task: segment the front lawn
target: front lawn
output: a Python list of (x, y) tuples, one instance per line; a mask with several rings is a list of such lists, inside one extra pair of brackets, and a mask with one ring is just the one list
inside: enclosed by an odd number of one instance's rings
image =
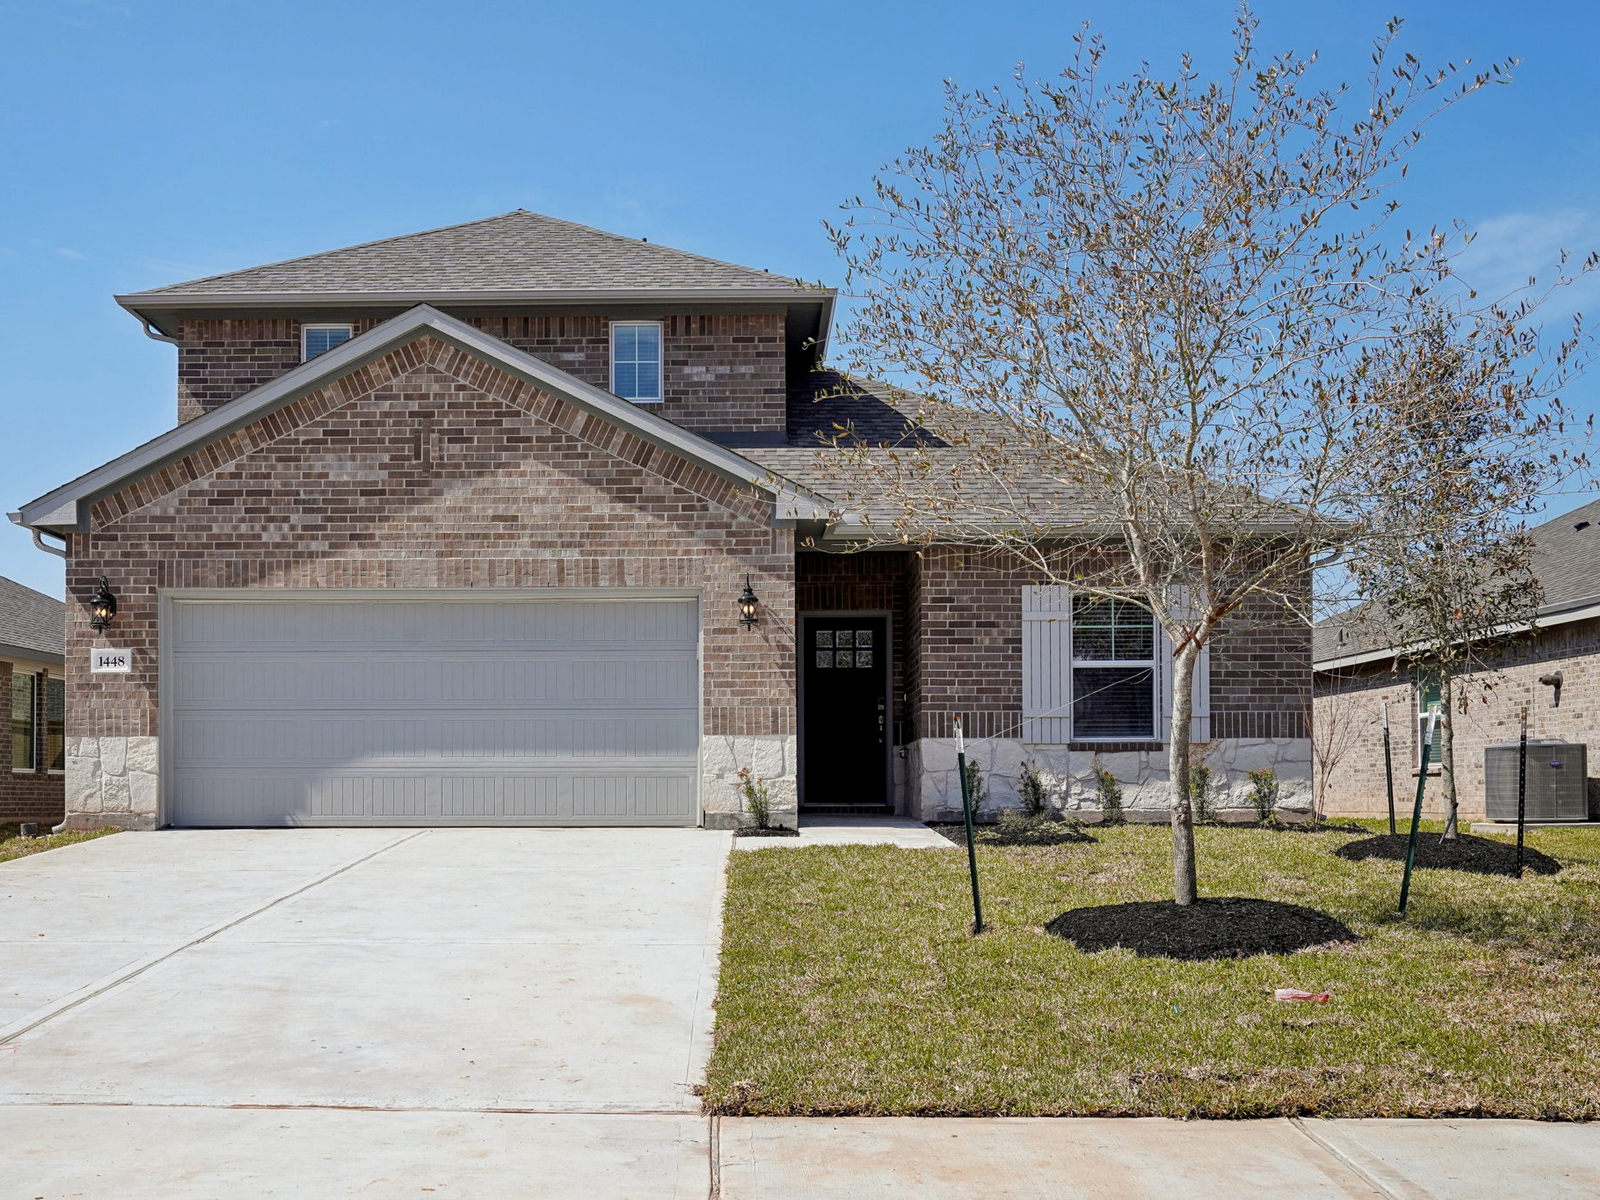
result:
[[(734, 854), (731, 859), (716, 1036), (705, 1099), (710, 1111), (741, 1114), (1335, 1116), (1478, 1116), (1594, 1119), (1600, 1108), (1600, 833), (1579, 830), (1530, 832), (1528, 843), (1564, 864), (1560, 874), (1510, 877), (1419, 869), (1406, 921), (1394, 914), (1401, 865), (1383, 860), (1347, 861), (1333, 851), (1367, 833), (1198, 829), (1203, 894), (1265, 898), (1323, 910), (1362, 939), (1331, 950), (1197, 962), (1137, 957), (1123, 949), (1087, 954), (1043, 929), (1053, 917), (1079, 906), (1165, 899), (1170, 893), (1169, 834), (1164, 827), (1089, 829), (1097, 842), (1048, 848), (981, 848), (979, 854), (989, 932), (972, 939), (965, 854), (875, 846), (824, 846)], [(1273, 1002), (1279, 986), (1333, 994), (1329, 1004)]]
[(0, 824), (0, 863), (64, 846), (98, 838), (118, 831), (110, 827), (84, 832), (70, 832), (29, 839), (20, 838), (18, 824)]

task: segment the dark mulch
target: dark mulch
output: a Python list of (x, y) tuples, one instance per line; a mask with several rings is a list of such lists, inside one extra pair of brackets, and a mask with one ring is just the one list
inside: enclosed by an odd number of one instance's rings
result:
[[(1026, 822), (975, 822), (974, 835), (977, 844), (988, 846), (1045, 846), (1069, 844), (1092, 843), (1098, 841), (1079, 824), (1062, 821), (1033, 820)], [(965, 846), (965, 823), (929, 823), (929, 827), (951, 842)]]
[[(1478, 873), (1511, 876), (1515, 874), (1516, 849), (1514, 842), (1466, 835), (1453, 842), (1441, 842), (1438, 833), (1425, 833), (1418, 836), (1415, 864), (1419, 868), (1459, 870)], [(1333, 852), (1338, 856), (1353, 861), (1376, 859), (1404, 862), (1406, 853), (1408, 834), (1379, 835), (1347, 843)], [(1556, 874), (1563, 868), (1558, 861), (1535, 849), (1524, 846), (1524, 871), (1544, 875)]]
[(769, 827), (765, 828), (747, 827), (734, 830), (735, 837), (799, 837), (799, 830), (786, 827)]
[(1080, 908), (1062, 914), (1046, 924), (1047, 931), (1072, 943), (1089, 953), (1123, 946), (1141, 957), (1163, 957), (1191, 961), (1247, 957), (1258, 954), (1286, 954), (1316, 946), (1358, 940), (1357, 935), (1334, 917), (1311, 908), (1257, 899), (1232, 897), (1200, 899), (1192, 906), (1178, 906), (1173, 901), (1141, 902)]

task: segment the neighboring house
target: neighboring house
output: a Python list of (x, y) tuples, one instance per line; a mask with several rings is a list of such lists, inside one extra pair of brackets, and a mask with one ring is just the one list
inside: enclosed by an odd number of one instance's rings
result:
[[(1484, 747), (1516, 742), (1522, 712), (1528, 712), (1530, 738), (1552, 738), (1590, 746), (1588, 786), (1592, 813), (1596, 807), (1600, 745), (1600, 499), (1528, 531), (1534, 541), (1533, 570), (1543, 586), (1544, 600), (1533, 629), (1517, 634), (1491, 654), (1478, 675), (1492, 675), (1492, 690), (1469, 686), (1468, 711), (1452, 713), (1458, 796), (1464, 818), (1484, 815)], [(1374, 609), (1364, 605), (1319, 624), (1314, 630), (1316, 754), (1329, 757), (1323, 807), (1332, 814), (1375, 814), (1387, 810), (1380, 715), (1388, 705), (1397, 795), (1403, 807), (1412, 803), (1427, 711), (1440, 697), (1426, 670), (1400, 661)], [(1444, 788), (1432, 783), (1425, 792), (1425, 811), (1437, 815), (1445, 810)], [(1556, 674), (1562, 679), (1558, 689), (1539, 680)], [(1430, 772), (1437, 774), (1438, 733)]]
[(63, 818), (65, 682), (63, 637), (64, 603), (0, 576), (0, 710), (7, 718), (0, 730), (0, 756), (10, 767), (0, 778), (0, 824), (19, 822), (58, 824)]
[[(1079, 657), (1065, 633), (1074, 600), (962, 548), (846, 554), (860, 528), (819, 490), (818, 437), (846, 425), (874, 443), (914, 435), (888, 389), (850, 384), (820, 366), (836, 297), (826, 289), (522, 211), (117, 298), (178, 354), (177, 428), (27, 505), (12, 519), (66, 545), (69, 597), (68, 808), (74, 825), (487, 824), (738, 824), (740, 767), (769, 779), (781, 820), (809, 808), (935, 816), (956, 802), (953, 724), (963, 714), (996, 798), (1010, 797), (1024, 753), (1053, 772), (1062, 804), (1093, 804), (1088, 768), (1098, 755), (1128, 784), (1130, 808), (1162, 806), (1164, 663), (1146, 613), (1121, 613), (1117, 662), (1098, 650), (1109, 614), (1079, 601)], [(1276, 765), (1292, 798), (1308, 780), (1309, 631), (1283, 623), (1215, 651), (1197, 722), (1225, 782), (1252, 766)], [(86, 606), (104, 575), (119, 608), (97, 637)], [(127, 673), (90, 673), (93, 650), (121, 652)]]

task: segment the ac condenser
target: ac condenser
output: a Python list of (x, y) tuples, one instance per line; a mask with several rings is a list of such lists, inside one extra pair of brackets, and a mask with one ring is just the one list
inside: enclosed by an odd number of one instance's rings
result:
[[(1586, 745), (1569, 743), (1553, 739), (1529, 739), (1527, 748), (1525, 816), (1528, 821), (1582, 821), (1588, 818)], [(1486, 816), (1491, 820), (1515, 820), (1517, 816), (1518, 766), (1519, 745), (1514, 742), (1485, 747)]]

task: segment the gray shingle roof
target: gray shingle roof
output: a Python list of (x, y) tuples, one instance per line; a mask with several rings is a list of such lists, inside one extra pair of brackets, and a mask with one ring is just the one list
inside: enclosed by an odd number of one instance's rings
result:
[(0, 576), (0, 653), (6, 648), (32, 652), (59, 662), (64, 654), (64, 620), (65, 606), (62, 602), (7, 578)]
[(187, 296), (218, 296), (422, 293), (482, 291), (505, 292), (709, 289), (795, 289), (795, 280), (518, 209), (502, 215), (165, 286), (125, 297), (150, 302)]
[[(1543, 611), (1556, 610), (1600, 594), (1600, 499), (1596, 499), (1527, 531), (1535, 544), (1530, 563), (1544, 590)], [(1371, 604), (1362, 604), (1318, 623), (1313, 632), (1313, 658), (1318, 662), (1385, 649), (1389, 646), (1384, 623)]]

